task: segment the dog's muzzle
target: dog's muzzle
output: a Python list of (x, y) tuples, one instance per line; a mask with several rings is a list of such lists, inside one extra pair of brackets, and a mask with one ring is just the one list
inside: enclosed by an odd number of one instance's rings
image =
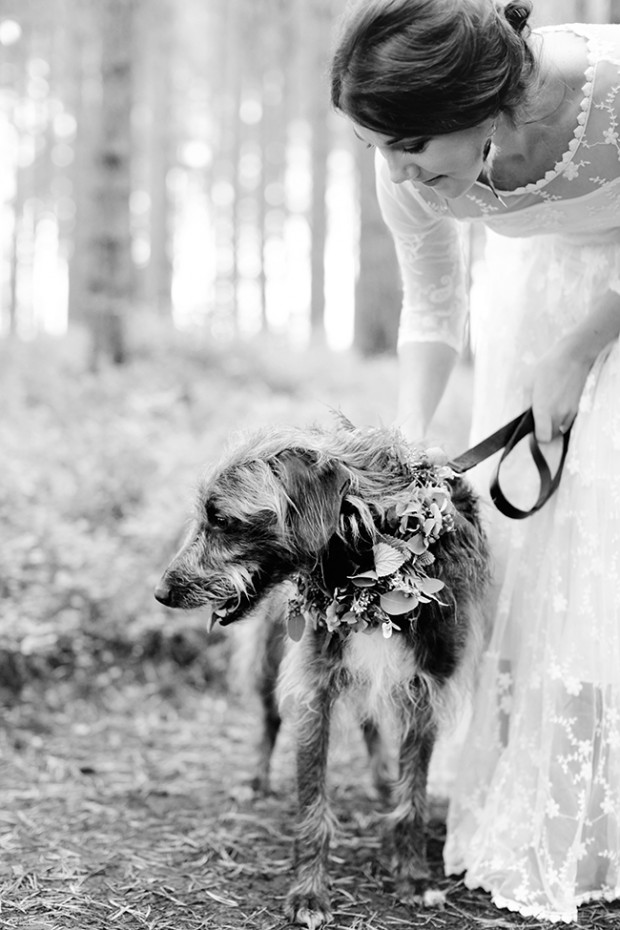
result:
[(172, 583), (164, 576), (154, 590), (154, 597), (160, 603), (169, 608), (176, 609), (185, 609), (200, 608), (205, 610), (207, 614), (207, 627), (209, 631), (218, 620), (223, 627), (240, 618), (246, 611), (250, 603), (249, 597), (236, 595), (231, 598), (209, 598), (205, 600), (201, 599), (200, 603), (193, 603), (184, 589)]

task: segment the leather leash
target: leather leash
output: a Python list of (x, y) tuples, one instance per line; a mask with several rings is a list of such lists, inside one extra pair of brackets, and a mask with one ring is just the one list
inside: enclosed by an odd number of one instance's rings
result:
[[(458, 456), (449, 463), (451, 468), (460, 475), (502, 449), (504, 450), (493, 475), (490, 486), (491, 499), (499, 511), (506, 516), (513, 519), (523, 519), (540, 510), (558, 488), (567, 454), (571, 427), (562, 434), (563, 449), (556, 473), (552, 476), (546, 460), (535, 438), (533, 412), (530, 408), (470, 449)], [(530, 510), (521, 510), (509, 502), (501, 489), (499, 480), (502, 463), (518, 443), (529, 434), (530, 451), (540, 477), (540, 492), (536, 502)]]

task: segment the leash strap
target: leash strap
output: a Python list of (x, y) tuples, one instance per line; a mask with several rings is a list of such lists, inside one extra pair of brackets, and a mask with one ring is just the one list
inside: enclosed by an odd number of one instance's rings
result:
[[(570, 427), (563, 435), (563, 445), (561, 457), (556, 473), (552, 476), (546, 460), (535, 437), (533, 412), (530, 408), (488, 437), (453, 460), (449, 465), (458, 473), (465, 472), (500, 450), (503, 451), (491, 481), (490, 490), (491, 498), (499, 511), (506, 516), (513, 519), (523, 519), (540, 510), (558, 488), (567, 454), (570, 435)], [(507, 500), (500, 486), (500, 472), (503, 462), (518, 443), (528, 435), (530, 451), (540, 478), (540, 491), (537, 501), (530, 510), (522, 510), (516, 507)]]

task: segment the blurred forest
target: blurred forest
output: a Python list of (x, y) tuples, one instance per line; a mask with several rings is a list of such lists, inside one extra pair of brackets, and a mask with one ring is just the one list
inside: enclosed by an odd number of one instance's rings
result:
[[(42, 333), (62, 334), (73, 324), (89, 329), (94, 365), (103, 357), (122, 363), (129, 354), (127, 330), (135, 320), (169, 323), (214, 338), (274, 332), (304, 345), (309, 337), (341, 349), (352, 342), (366, 354), (393, 348), (399, 309), (398, 280), (391, 247), (375, 210), (372, 159), (329, 105), (326, 74), (335, 23), (345, 0), (122, 0), (0, 0), (0, 208), (2, 212), (0, 334), (28, 339)], [(617, 5), (609, 0), (537, 0), (537, 21), (611, 19)]]
[[(367, 154), (362, 165), (365, 196), (358, 197), (356, 163), (363, 153), (351, 145), (351, 133), (330, 108), (325, 74), (334, 22), (345, 0), (187, 0), (182, 4), (167, 0), (4, 0), (0, 5), (0, 126), (3, 187), (2, 295), (0, 333), (30, 338), (41, 332), (60, 334), (76, 323), (90, 330), (95, 364), (104, 356), (120, 363), (129, 355), (127, 329), (139, 315), (218, 338), (272, 331), (304, 344), (310, 336), (341, 348), (351, 342), (360, 208), (374, 214), (373, 182)], [(359, 342), (379, 351), (393, 345), (398, 311), (398, 287), (395, 273), (384, 287), (385, 313), (369, 315)], [(368, 259), (363, 275), (372, 279), (390, 245), (376, 221), (361, 224), (372, 243), (360, 243)], [(369, 294), (361, 280), (358, 294)]]
[[(372, 159), (330, 107), (326, 74), (335, 23), (345, 0), (122, 0), (0, 0), (0, 208), (2, 212), (0, 335), (30, 339), (41, 333), (63, 335), (71, 325), (85, 327), (90, 334), (93, 365), (105, 357), (121, 363), (130, 355), (128, 329), (155, 321), (197, 331), (208, 340), (273, 332), (302, 345), (310, 338), (340, 349), (353, 343), (366, 354), (393, 348), (399, 309), (399, 286), (391, 245), (375, 210)], [(537, 21), (612, 19), (617, 4), (607, 0), (537, 0)]]
[[(72, 671), (115, 643), (130, 653), (145, 629), (171, 629), (168, 615), (152, 601), (152, 587), (181, 530), (198, 468), (218, 452), (229, 429), (279, 420), (307, 422), (335, 406), (361, 422), (391, 421), (394, 408), (394, 347), (401, 289), (392, 247), (375, 204), (372, 158), (329, 104), (326, 68), (343, 0), (0, 0), (0, 418), (0, 644), (5, 686), (12, 694), (49, 660)], [(614, 0), (537, 0), (535, 23), (620, 18)], [(457, 383), (458, 412), (447, 399), (446, 418), (437, 422), (455, 451), (467, 438), (467, 388)]]

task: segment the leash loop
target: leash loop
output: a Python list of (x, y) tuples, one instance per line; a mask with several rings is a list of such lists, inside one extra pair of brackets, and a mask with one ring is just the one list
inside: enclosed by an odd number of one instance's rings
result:
[[(555, 475), (551, 474), (548, 464), (534, 435), (534, 421), (533, 412), (530, 408), (488, 437), (452, 461), (450, 465), (457, 473), (463, 473), (497, 452), (503, 450), (490, 484), (491, 499), (499, 511), (506, 516), (513, 519), (523, 519), (540, 510), (558, 488), (567, 454), (572, 425), (562, 435), (563, 444), (561, 456)], [(540, 491), (536, 503), (528, 510), (519, 509), (507, 499), (500, 486), (500, 472), (502, 464), (518, 443), (529, 435), (529, 448), (540, 479)]]

